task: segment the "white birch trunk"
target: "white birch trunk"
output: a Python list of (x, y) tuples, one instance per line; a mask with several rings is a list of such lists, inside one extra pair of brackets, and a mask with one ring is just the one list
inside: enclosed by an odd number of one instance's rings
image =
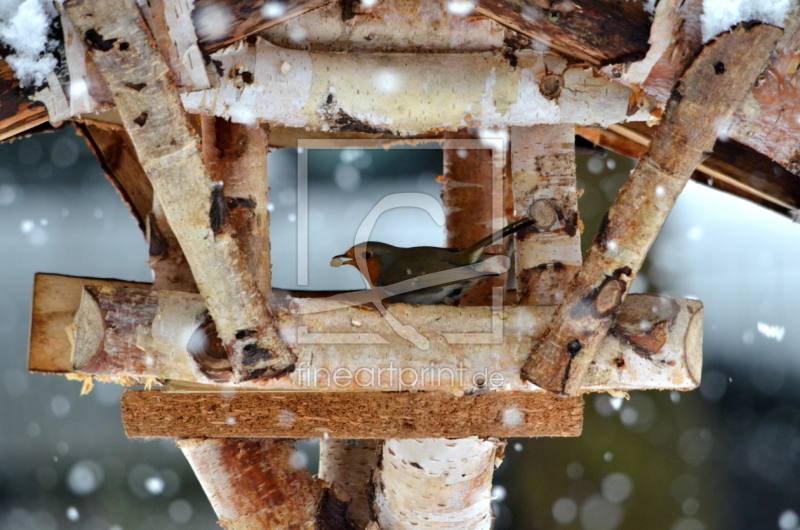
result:
[(378, 132), (406, 135), (423, 133), (440, 128), (523, 126), (537, 124), (569, 123), (606, 125), (629, 120), (646, 121), (655, 106), (649, 104), (629, 116), (628, 111), (632, 90), (596, 75), (585, 65), (570, 65), (563, 59), (534, 52), (520, 52), (515, 69), (501, 54), (352, 54), (321, 53), (279, 48), (259, 39), (255, 44), (241, 42), (213, 54), (212, 58), (220, 62), (226, 75), (219, 88), (183, 94), (183, 104), (189, 112), (210, 114), (240, 121), (259, 119), (273, 123), (316, 130)]
[(505, 443), (494, 439), (467, 438), (459, 440), (433, 439), (388, 440), (383, 447), (381, 464), (374, 474), (375, 498), (373, 506), (381, 530), (488, 530), (492, 528), (494, 519), (491, 503), (492, 472), (502, 461)]

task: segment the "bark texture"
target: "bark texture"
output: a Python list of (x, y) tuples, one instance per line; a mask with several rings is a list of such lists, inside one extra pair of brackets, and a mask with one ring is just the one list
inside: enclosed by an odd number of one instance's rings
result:
[(574, 126), (569, 124), (524, 128), (516, 127), (510, 128), (512, 184), (515, 211), (518, 216), (532, 217), (536, 222), (535, 227), (517, 234), (515, 248), (517, 287), (520, 303), (531, 305), (557, 305), (563, 297), (565, 290), (581, 265), (580, 233), (581, 229), (578, 214)]
[[(29, 343), (28, 369), (33, 372), (50, 373), (65, 373), (72, 372), (72, 351), (74, 340), (69, 338), (73, 330), (73, 319), (80, 303), (84, 285), (92, 279), (61, 275), (37, 273), (34, 277), (33, 292), (33, 302)], [(128, 287), (147, 290), (148, 284), (115, 280), (103, 280), (104, 285), (111, 287)]]
[(383, 444), (382, 440), (370, 439), (350, 440), (330, 438), (322, 438), (320, 442), (320, 457), (319, 478), (327, 482), (340, 484), (347, 492), (352, 500), (349, 506), (349, 514), (356, 527), (360, 530), (365, 529), (370, 521), (370, 504), (369, 495), (371, 491), (370, 483), (373, 471), (379, 460)]
[(492, 472), (502, 461), (505, 444), (495, 438), (481, 439), (473, 437), (458, 440), (430, 439), (388, 440), (383, 448), (381, 463), (375, 473), (375, 493), (374, 510), (381, 530), (488, 530), (493, 527), (494, 519), (491, 503)]
[(456, 396), (428, 392), (408, 393), (373, 392), (367, 393), (273, 392), (189, 393), (126, 390), (122, 400), (122, 416), (127, 436), (134, 438), (166, 437), (195, 438), (312, 438), (325, 437), (346, 439), (423, 438), (462, 438), (468, 436), (530, 437), (535, 436), (579, 436), (582, 426), (583, 399), (579, 397), (564, 399), (546, 392), (489, 393), (475, 396)]
[(769, 66), (760, 78), (752, 93), (748, 95), (736, 113), (733, 124), (727, 134), (732, 138), (751, 147), (781, 164), (793, 173), (800, 175), (800, 148), (796, 139), (800, 134), (800, 124), (797, 119), (800, 114), (800, 87), (798, 87), (798, 64), (800, 64), (800, 6), (797, 6), (787, 18), (786, 30), (770, 58)]
[(228, 222), (245, 257), (250, 274), (254, 277), (261, 293), (266, 297), (271, 296), (271, 277), (268, 198), (268, 173), (267, 168), (268, 134), (261, 126), (250, 127), (214, 117), (202, 117), (203, 159), (214, 180), (223, 182), (224, 199), (228, 210)]
[(650, 30), (650, 20), (642, 2), (622, 2), (611, 0), (573, 0), (566, 2), (511, 0), (482, 0), (477, 7), (478, 12), (545, 44), (564, 55), (571, 56), (596, 65), (636, 61), (644, 57), (648, 49), (648, 37)]
[(331, 0), (294, 0), (270, 6), (267, 0), (196, 0), (192, 16), (199, 41), (205, 50), (212, 51), (297, 16), (325, 5)]
[(292, 440), (264, 440), (216, 439), (212, 440), (179, 440), (178, 444), (192, 467), (220, 521), (220, 525), (227, 530), (314, 530), (318, 506), (323, 492), (309, 474)]
[(263, 38), (280, 47), (313, 51), (344, 52), (368, 51), (377, 52), (451, 52), (455, 53), (497, 51), (527, 39), (516, 39), (517, 33), (486, 17), (451, 14), (447, 11), (448, 0), (396, 0), (392, 2), (382, 2), (369, 6), (347, 0), (335, 0), (320, 8), (272, 27), (260, 33)]
[[(274, 300), (283, 335), (299, 355), (296, 370), (279, 378), (241, 382), (233, 388), (322, 391), (327, 392), (429, 390), (459, 395), (492, 391), (530, 391), (536, 388), (519, 377), (519, 368), (554, 313), (553, 309), (528, 306), (506, 307), (501, 312), (484, 307), (409, 306), (401, 303), (389, 306), (390, 313), (401, 322), (411, 325), (430, 343), (425, 351), (395, 333), (379, 312), (361, 307), (317, 313), (308, 311), (331, 306), (323, 299), (294, 299), (287, 310), (286, 300)], [(121, 289), (102, 284), (78, 289), (87, 291), (76, 314), (75, 357), (81, 372), (95, 375), (149, 377), (208, 383), (231, 381), (232, 375), (221, 362), (225, 354), (200, 297), (192, 294)], [(624, 337), (614, 334), (605, 339), (604, 351), (614, 353), (594, 359), (605, 376), (605, 389), (639, 384), (641, 388), (690, 389), (698, 385), (701, 354), (702, 305), (696, 301), (637, 294), (626, 300), (621, 312), (640, 315), (641, 334), (655, 333), (662, 316), (650, 309), (664, 303), (675, 304), (677, 312), (657, 337), (650, 341), (652, 363), (645, 363), (639, 371), (631, 371), (617, 358), (632, 359), (640, 355)]]
[(641, 61), (625, 64), (612, 64), (603, 68), (601, 72), (616, 81), (641, 90), (660, 101), (668, 101), (671, 90), (688, 65), (702, 48), (702, 30), (700, 18), (702, 14), (702, 0), (662, 0), (657, 3), (648, 41), (650, 46), (645, 57)]
[(192, 0), (150, 0), (140, 3), (139, 7), (156, 41), (157, 46), (172, 72), (177, 87), (188, 90), (203, 90), (219, 83), (213, 67), (207, 68), (205, 59), (198, 43), (198, 38), (192, 23), (192, 14), (196, 3)]
[(656, 133), (649, 152), (640, 160), (629, 181), (622, 189), (607, 215), (581, 269), (555, 313), (551, 326), (537, 343), (522, 371), (523, 378), (551, 391), (573, 395), (581, 392), (582, 379), (600, 343), (612, 325), (635, 275), (689, 177), (711, 150), (719, 132), (727, 125), (734, 110), (760, 74), (781, 33), (779, 29), (764, 25), (752, 26), (743, 24), (706, 47), (674, 89), (661, 126)]
[(228, 225), (228, 212), (222, 188), (213, 182), (202, 160), (197, 138), (182, 107), (166, 63), (153, 45), (152, 39), (134, 5), (124, 0), (101, 2), (71, 0), (64, 6), (76, 28), (84, 37), (91, 50), (93, 59), (114, 94), (115, 103), (168, 220), (191, 266), (200, 291), (203, 295), (215, 320), (220, 337), (229, 350), (238, 379), (279, 374), (292, 365), (295, 358), (278, 337), (265, 297), (260, 293)]

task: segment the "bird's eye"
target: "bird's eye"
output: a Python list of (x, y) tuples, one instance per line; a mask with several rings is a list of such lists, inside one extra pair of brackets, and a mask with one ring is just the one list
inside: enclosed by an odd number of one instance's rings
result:
[(370, 251), (365, 251), (362, 253), (362, 257), (365, 259), (368, 259), (372, 256), (372, 252)]

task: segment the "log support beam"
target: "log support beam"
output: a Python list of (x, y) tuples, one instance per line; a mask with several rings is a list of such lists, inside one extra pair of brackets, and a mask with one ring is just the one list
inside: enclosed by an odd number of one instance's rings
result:
[(706, 47), (676, 86), (649, 152), (638, 163), (628, 183), (624, 186), (607, 215), (581, 269), (557, 309), (551, 325), (532, 350), (522, 372), (524, 378), (553, 392), (575, 395), (581, 392), (583, 377), (592, 362), (599, 345), (613, 324), (633, 280), (666, 218), (693, 171), (711, 151), (719, 133), (726, 127), (732, 114), (764, 68), (782, 30), (770, 26), (741, 24)]

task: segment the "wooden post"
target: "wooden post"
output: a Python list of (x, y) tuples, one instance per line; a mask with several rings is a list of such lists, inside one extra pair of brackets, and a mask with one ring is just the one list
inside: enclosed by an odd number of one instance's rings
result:
[(513, 126), (510, 130), (512, 181), (515, 213), (519, 216), (528, 216), (536, 221), (535, 228), (517, 234), (515, 247), (517, 288), (520, 303), (531, 305), (556, 305), (561, 302), (565, 291), (581, 264), (580, 232), (581, 228), (577, 207), (577, 188), (575, 158), (574, 125), (546, 125), (527, 128)]
[(647, 252), (693, 171), (712, 149), (717, 137), (744, 96), (751, 89), (781, 34), (780, 30), (770, 26), (741, 24), (706, 47), (675, 87), (661, 126), (654, 137), (649, 153), (640, 160), (628, 183), (624, 186), (607, 215), (581, 269), (558, 307), (551, 326), (533, 349), (522, 371), (523, 377), (550, 391), (575, 395), (580, 392), (583, 375), (590, 364), (600, 342), (611, 327), (628, 290)]
[(320, 440), (320, 457), (319, 478), (327, 482), (340, 484), (347, 492), (352, 500), (349, 509), (350, 517), (358, 530), (366, 528), (370, 522), (370, 503), (369, 496), (372, 490), (370, 483), (373, 471), (380, 459), (383, 444), (384, 440), (368, 439), (345, 439), (324, 438)]
[(502, 462), (505, 443), (495, 439), (466, 438), (460, 439), (388, 440), (384, 445), (381, 462), (374, 475), (375, 495), (373, 506), (381, 530), (491, 530), (494, 522), (491, 501), (492, 472)]
[(259, 290), (264, 297), (271, 297), (271, 274), (269, 229), (270, 217), (267, 207), (269, 190), (267, 165), (268, 145), (268, 133), (263, 127), (242, 125), (220, 118), (203, 116), (201, 120), (202, 126), (202, 147), (203, 159), (214, 180), (223, 182), (224, 197), (229, 213), (229, 222), (241, 251), (245, 257), (249, 271), (256, 281)]

